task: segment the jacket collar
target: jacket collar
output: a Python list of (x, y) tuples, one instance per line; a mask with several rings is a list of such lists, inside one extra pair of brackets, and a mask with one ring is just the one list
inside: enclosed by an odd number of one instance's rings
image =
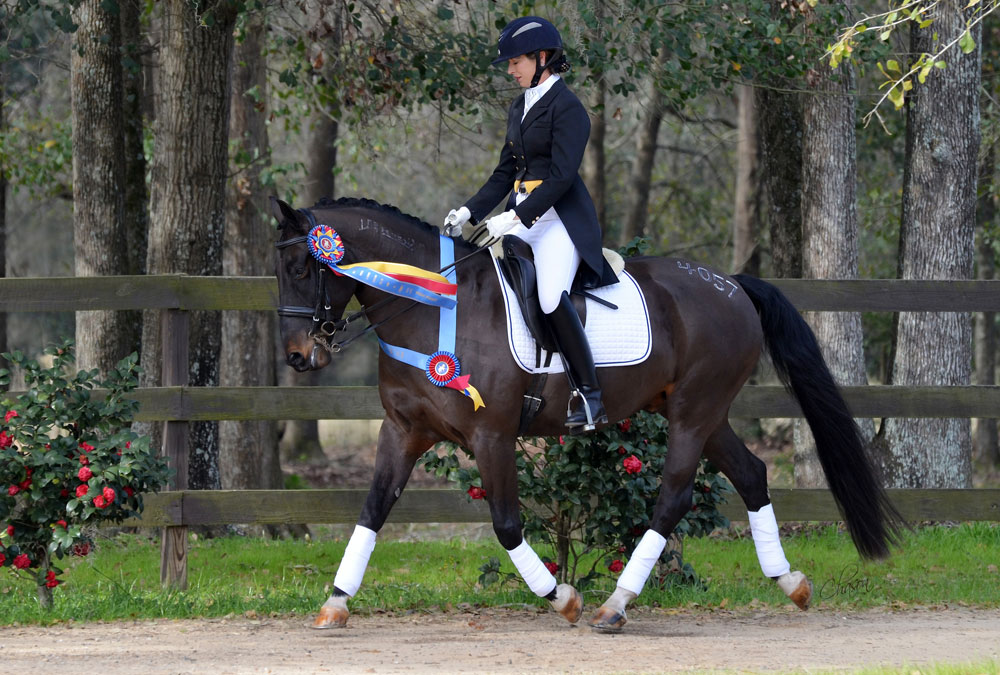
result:
[[(567, 87), (561, 77), (550, 88), (531, 108), (526, 115), (520, 125), (522, 130), (530, 126), (532, 122), (540, 116), (559, 92)], [(524, 99), (522, 94), (518, 107), (519, 111), (523, 111)]]

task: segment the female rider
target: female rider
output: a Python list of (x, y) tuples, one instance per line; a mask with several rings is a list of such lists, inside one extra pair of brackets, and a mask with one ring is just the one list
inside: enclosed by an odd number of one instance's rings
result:
[(583, 105), (558, 75), (568, 70), (559, 31), (546, 19), (527, 15), (510, 22), (500, 34), (495, 65), (507, 61), (507, 71), (526, 91), (509, 106), (507, 133), (497, 167), (482, 188), (460, 208), (451, 210), (445, 221), (445, 231), (454, 236), (466, 222), (478, 223), (509, 195), (505, 211), (485, 222), (490, 236), (515, 235), (531, 246), (535, 262), (539, 303), (566, 365), (572, 394), (583, 402), (569, 414), (566, 423), (572, 433), (607, 421), (592, 354), (584, 329), (568, 295), (572, 287), (593, 288), (617, 282), (602, 254), (600, 229), (593, 202), (578, 172), (589, 136), (590, 119)]

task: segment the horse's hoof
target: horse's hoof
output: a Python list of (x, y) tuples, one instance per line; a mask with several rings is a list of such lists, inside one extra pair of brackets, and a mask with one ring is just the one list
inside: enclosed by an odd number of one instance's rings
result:
[(312, 624), (313, 629), (321, 630), (346, 627), (349, 613), (346, 607), (346, 603), (342, 606), (326, 603), (322, 608)]
[(624, 611), (620, 612), (601, 606), (595, 615), (590, 619), (589, 624), (592, 628), (598, 631), (608, 633), (619, 633), (627, 622), (627, 619)]
[(778, 580), (778, 584), (790, 599), (803, 611), (807, 610), (810, 606), (813, 590), (812, 582), (800, 571), (796, 571), (783, 575)]
[(584, 604), (582, 594), (572, 586), (568, 584), (560, 584), (557, 588), (556, 599), (551, 602), (552, 607), (570, 623), (574, 624), (578, 622), (582, 616)]

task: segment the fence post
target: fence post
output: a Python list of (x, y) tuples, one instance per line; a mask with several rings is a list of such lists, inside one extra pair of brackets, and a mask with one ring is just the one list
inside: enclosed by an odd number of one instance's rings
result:
[[(187, 386), (189, 374), (189, 314), (186, 310), (166, 309), (161, 316), (162, 366), (162, 382), (164, 387)], [(162, 532), (160, 577), (162, 586), (183, 590), (187, 589), (187, 525), (165, 527)], [(163, 437), (163, 452), (176, 475), (170, 485), (171, 490), (183, 490), (187, 488), (189, 426), (187, 421), (165, 421)]]

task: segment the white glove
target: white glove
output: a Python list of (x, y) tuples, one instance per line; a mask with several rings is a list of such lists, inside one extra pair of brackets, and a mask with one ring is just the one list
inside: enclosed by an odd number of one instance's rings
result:
[(509, 210), (502, 213), (486, 221), (487, 229), (491, 238), (498, 238), (520, 223), (518, 216), (513, 210)]
[(449, 213), (444, 222), (442, 230), (445, 236), (454, 237), (460, 235), (462, 231), (462, 226), (470, 220), (471, 214), (469, 210), (465, 205), (457, 209), (452, 209)]

